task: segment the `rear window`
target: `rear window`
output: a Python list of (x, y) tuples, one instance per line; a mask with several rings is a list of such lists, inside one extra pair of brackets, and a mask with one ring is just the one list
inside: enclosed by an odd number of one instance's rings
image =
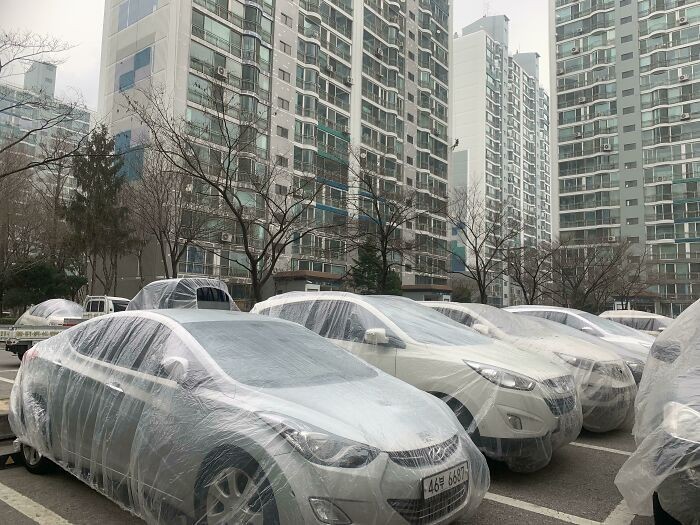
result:
[(222, 289), (210, 287), (197, 288), (196, 295), (197, 293), (197, 306), (201, 309), (219, 309), (230, 310), (230, 303), (228, 294)]
[(129, 302), (127, 301), (116, 301), (112, 300), (114, 312), (119, 312), (124, 311), (127, 309)]
[(377, 371), (325, 339), (298, 325), (289, 323), (262, 321), (229, 321), (186, 323), (182, 325), (194, 337), (225, 372), (233, 379), (249, 386), (264, 388), (291, 388), (359, 380), (376, 377)]

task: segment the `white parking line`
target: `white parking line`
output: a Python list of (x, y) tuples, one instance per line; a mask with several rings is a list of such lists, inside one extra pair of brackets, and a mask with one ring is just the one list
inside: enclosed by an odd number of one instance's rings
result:
[(615, 449), (593, 445), (583, 443), (575, 442), (571, 442), (570, 445), (601, 451), (627, 456), (631, 456), (632, 452)]
[(0, 482), (0, 501), (8, 505), (40, 525), (71, 525), (71, 523), (55, 513), (16, 491), (5, 485)]
[(504, 504), (513, 507), (522, 509), (534, 513), (553, 518), (569, 523), (580, 525), (600, 525), (600, 523), (592, 520), (568, 514), (527, 502), (522, 501), (505, 496), (491, 493), (487, 493), (484, 497), (485, 499)]
[(611, 512), (603, 523), (605, 525), (627, 525), (631, 524), (635, 517), (635, 515), (629, 509), (625, 501), (626, 500), (622, 500), (612, 512)]
[(12, 384), (14, 384), (14, 380), (8, 379), (9, 378), (0, 377), (0, 381)]

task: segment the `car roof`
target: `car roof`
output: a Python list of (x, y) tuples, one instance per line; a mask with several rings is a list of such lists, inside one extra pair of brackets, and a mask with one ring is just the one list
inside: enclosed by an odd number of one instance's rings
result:
[(376, 298), (393, 299), (407, 301), (417, 304), (421, 303), (402, 296), (390, 295), (364, 295), (348, 292), (326, 291), (295, 291), (276, 295), (258, 304), (261, 306), (290, 302), (290, 303), (305, 300), (313, 301), (320, 300), (342, 300), (372, 305), (372, 299)]
[(631, 310), (610, 310), (604, 312), (600, 314), (601, 317), (605, 316), (625, 318), (629, 317), (632, 318), (664, 318), (666, 317), (658, 314), (643, 311)]
[[(164, 316), (169, 318), (179, 323), (209, 322), (232, 321), (238, 322), (242, 321), (259, 320), (267, 321), (275, 318), (253, 314), (224, 310), (194, 309), (185, 309), (173, 308), (171, 309), (163, 309), (145, 310), (142, 312), (147, 312)], [(129, 313), (134, 314), (141, 312), (141, 310), (134, 310)]]

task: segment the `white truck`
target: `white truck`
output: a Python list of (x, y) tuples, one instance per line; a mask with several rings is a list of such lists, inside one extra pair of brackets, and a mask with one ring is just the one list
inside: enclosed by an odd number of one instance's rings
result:
[(13, 325), (0, 326), (0, 349), (3, 344), (5, 350), (15, 354), (21, 360), (25, 352), (37, 343), (87, 319), (101, 315), (126, 310), (130, 300), (124, 298), (107, 296), (87, 296), (82, 306), (69, 300), (59, 299), (51, 299), (30, 307)]

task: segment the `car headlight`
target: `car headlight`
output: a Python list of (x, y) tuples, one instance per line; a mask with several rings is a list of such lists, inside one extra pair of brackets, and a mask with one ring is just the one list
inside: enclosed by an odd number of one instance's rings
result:
[(675, 438), (696, 443), (700, 443), (700, 412), (697, 411), (683, 404), (675, 402), (670, 402), (664, 406), (664, 414), (663, 427), (666, 432)]
[(631, 372), (637, 384), (642, 377), (645, 365), (645, 362), (641, 360), (633, 358), (624, 359), (625, 363)]
[(378, 455), (380, 451), (373, 447), (338, 436), (298, 420), (285, 417), (278, 414), (258, 413), (258, 416), (280, 434), (300, 454), (309, 461), (320, 465), (347, 468), (356, 468), (364, 466), (372, 462)]
[(592, 370), (594, 366), (595, 361), (563, 353), (554, 352), (557, 356), (571, 366), (581, 369), (588, 370)]
[(529, 391), (533, 390), (536, 385), (536, 381), (531, 378), (496, 366), (483, 364), (471, 361), (464, 360), (465, 363), (483, 377), (493, 383), (502, 387), (511, 389)]

